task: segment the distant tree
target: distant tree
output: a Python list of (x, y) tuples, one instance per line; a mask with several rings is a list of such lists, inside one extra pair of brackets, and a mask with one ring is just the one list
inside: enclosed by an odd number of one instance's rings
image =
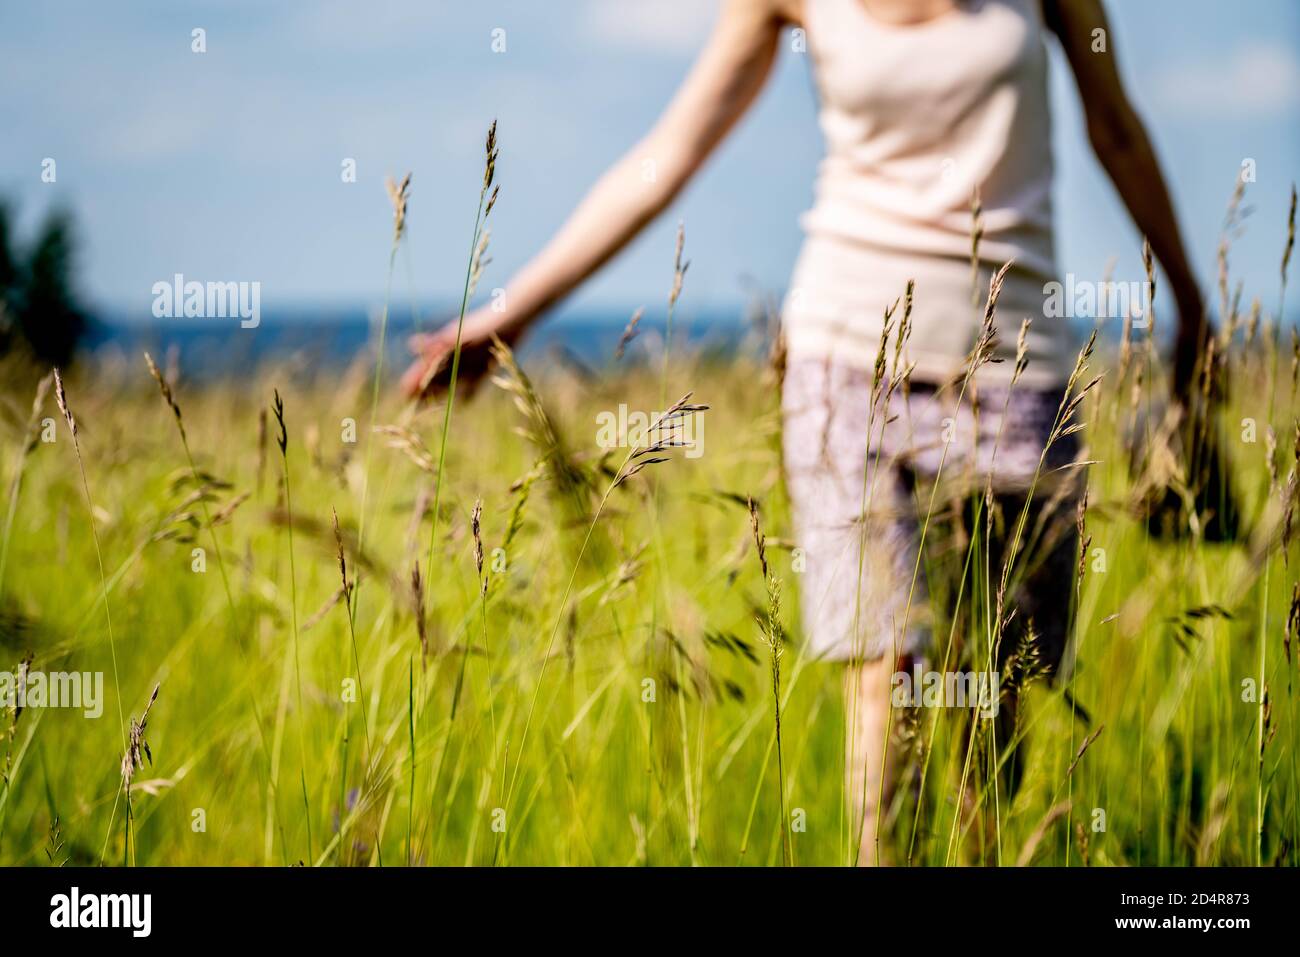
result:
[(15, 331), (18, 285), (18, 265), (14, 257), (10, 241), (10, 213), (7, 205), (0, 203), (0, 353), (8, 351)]
[(86, 317), (76, 304), (72, 288), (73, 245), (71, 221), (65, 214), (57, 213), (47, 219), (28, 257), (25, 271), (22, 308), (18, 314), (18, 325), (36, 357), (49, 364), (67, 364), (86, 326)]
[(66, 214), (57, 212), (48, 216), (23, 263), (12, 243), (12, 219), (7, 207), (0, 204), (0, 349), (7, 350), (21, 340), (36, 359), (45, 364), (67, 365), (87, 324), (86, 316), (78, 304), (73, 290), (74, 242), (72, 222)]

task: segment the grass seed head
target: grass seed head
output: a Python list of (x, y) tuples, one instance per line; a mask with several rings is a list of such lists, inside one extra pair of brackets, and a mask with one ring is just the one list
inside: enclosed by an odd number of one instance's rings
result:
[(683, 263), (682, 258), (684, 247), (684, 223), (679, 221), (676, 240), (674, 258), (674, 275), (668, 303), (670, 310), (675, 307), (682, 289), (685, 274), (690, 265), (689, 261)]
[[(492, 186), (495, 175), (495, 166), (499, 153), (496, 136), (497, 122), (494, 118), (487, 134), (485, 148), (485, 167), (482, 191), (486, 194), (487, 190)], [(495, 192), (491, 202), (495, 203)]]
[(139, 720), (131, 719), (127, 747), (121, 762), (121, 773), (125, 788), (128, 792), (136, 769), (143, 768), (146, 759), (152, 764), (152, 753), (146, 738), (147, 724), (151, 708), (157, 699), (161, 683), (155, 685), (151, 696)]
[(170, 384), (158, 368), (149, 352), (145, 351), (144, 357), (150, 373), (155, 380), (164, 400), (173, 413), (183, 437), (185, 433), (181, 410), (175, 398)]
[(484, 554), (481, 532), (482, 501), (480, 499), (475, 502), (471, 516), (471, 530), (474, 543), (474, 559), (477, 573), (480, 579), (481, 589), (486, 592), (486, 582), (483, 578)]
[(626, 347), (637, 335), (637, 328), (644, 312), (644, 307), (639, 307), (633, 313), (624, 330), (616, 347), (614, 355), (616, 360), (622, 360)]
[(1297, 204), (1297, 191), (1294, 182), (1291, 187), (1289, 208), (1287, 224), (1287, 238), (1281, 263), (1281, 281), (1284, 288), (1286, 284), (1289, 265), (1295, 243)]
[(769, 579), (769, 569), (766, 557), (766, 538), (761, 527), (758, 505), (752, 497), (747, 497), (747, 506), (750, 519), (751, 529), (761, 567), (763, 577), (765, 581)]
[(350, 593), (351, 589), (348, 580), (345, 549), (339, 521), (336, 509), (332, 508), (333, 530), (336, 549), (336, 556), (344, 599), (350, 603)]
[(427, 657), (429, 648), (425, 612), (425, 592), (424, 581), (421, 575), (418, 559), (413, 566), (411, 577), (411, 588), (413, 608), (416, 620), (417, 636), (421, 646), (422, 655)]
[(287, 454), (287, 430), (284, 418), (284, 403), (277, 389), (274, 389), (274, 396), (273, 409), (279, 430), (279, 434), (277, 437), (277, 443), (283, 456)]
[(408, 198), (408, 190), (412, 175), (408, 171), (399, 183), (395, 182), (391, 176), (387, 176), (385, 180), (385, 187), (394, 211), (394, 243), (401, 239), (404, 233)]
[(77, 423), (68, 405), (64, 386), (60, 371), (55, 367), (53, 372), (57, 405), (67, 424), (74, 440), (77, 436)]

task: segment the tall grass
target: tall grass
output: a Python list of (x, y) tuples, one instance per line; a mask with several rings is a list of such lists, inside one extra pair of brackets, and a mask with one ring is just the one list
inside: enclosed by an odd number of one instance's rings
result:
[[(150, 369), (180, 432), (185, 458), (179, 477), (165, 432), (144, 426), (158, 400), (142, 373), (125, 385), (93, 366), (74, 384), (95, 427), (78, 433), (61, 376), (54, 385), (77, 463), (29, 444), (34, 414), (3, 467), (9, 495), (0, 648), (35, 669), (110, 670), (120, 732), (71, 710), (8, 709), (0, 862), (46, 864), (52, 833), (69, 863), (539, 864), (744, 863), (845, 864), (859, 853), (843, 770), (846, 703), (837, 667), (809, 659), (797, 621), (803, 594), (778, 451), (781, 421), (771, 373), (756, 349), (726, 361), (676, 345), (666, 367), (629, 334), (621, 364), (592, 378), (540, 364), (530, 374), (498, 343), (499, 388), (442, 410), (438, 446), (372, 376), (313, 382), (259, 369), (257, 381), (292, 382), (293, 424), (278, 393), (273, 408), (283, 501), (237, 505), (261, 480), (267, 419), (251, 388), (235, 383), (186, 388), (183, 421), (172, 380)], [(899, 794), (878, 793), (882, 827), (870, 837), (877, 857), (922, 866), (960, 862), (1097, 865), (1300, 863), (1300, 784), (1296, 775), (1300, 600), (1293, 586), (1299, 435), (1295, 364), (1277, 359), (1290, 240), (1286, 240), (1278, 311), (1227, 305), (1201, 379), (1221, 400), (1196, 428), (1220, 430), (1246, 527), (1236, 540), (1215, 541), (1174, 421), (1157, 414), (1167, 383), (1152, 342), (1125, 325), (1117, 348), (1090, 344), (1056, 414), (1055, 439), (1078, 427), (1087, 444), (1086, 497), (1070, 516), (1080, 534), (1071, 661), (1056, 683), (1026, 682), (1011, 742), (956, 708), (894, 714), (907, 740)], [(963, 504), (924, 486), (915, 492), (926, 538), (914, 571), (933, 595), (932, 667), (980, 670), (995, 660), (1036, 530), (1025, 514), (1004, 516), (1012, 543), (1000, 567), (987, 551), (994, 527), (982, 476)], [(373, 451), (394, 480), (371, 485), (371, 467), (352, 468), (348, 447), (327, 437), (369, 384), (373, 423), (401, 421)], [(596, 448), (596, 416), (619, 405), (666, 409), (641, 441), (619, 450)], [(882, 402), (907, 388), (904, 339), (912, 290), (904, 290), (876, 380)], [(690, 397), (664, 402), (670, 375), (675, 392), (696, 385), (709, 399), (706, 455), (685, 459), (676, 425), (705, 409)], [(460, 316), (469, 310), (493, 186), (491, 137)], [(220, 596), (189, 570), (189, 544), (204, 527), (224, 571)], [(201, 465), (217, 448), (231, 500), (219, 509), (194, 491), (217, 488)], [(127, 727), (121, 689), (159, 687), (167, 692)], [(1012, 795), (998, 782), (1011, 744), (1021, 745), (1021, 785)], [(1171, 493), (1178, 535), (1161, 535), (1152, 518)], [(423, 564), (395, 514), (430, 538)], [(280, 768), (299, 767), (298, 796), (281, 793)], [(998, 320), (993, 288), (982, 342), (991, 345)], [(670, 309), (682, 319), (679, 252)], [(353, 588), (364, 573), (371, 597), (358, 609)], [(349, 744), (359, 709), (365, 747)]]

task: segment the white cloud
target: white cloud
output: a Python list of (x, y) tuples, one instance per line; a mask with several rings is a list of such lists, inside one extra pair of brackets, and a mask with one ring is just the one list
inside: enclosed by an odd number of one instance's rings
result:
[(614, 47), (658, 54), (680, 55), (693, 53), (702, 47), (715, 18), (717, 0), (636, 0), (632, 2), (614, 2), (610, 0), (589, 0), (585, 21), (586, 31), (593, 41)]
[(1266, 40), (1256, 40), (1238, 46), (1222, 58), (1212, 58), (1170, 65), (1156, 74), (1151, 83), (1156, 105), (1185, 116), (1214, 118), (1214, 114), (1229, 114), (1233, 117), (1254, 118), (1277, 116), (1300, 108), (1300, 61), (1295, 50), (1283, 44)]

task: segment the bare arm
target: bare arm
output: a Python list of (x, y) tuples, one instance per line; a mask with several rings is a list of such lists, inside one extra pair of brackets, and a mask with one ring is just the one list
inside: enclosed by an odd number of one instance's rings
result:
[(1167, 186), (1143, 124), (1128, 100), (1120, 79), (1115, 58), (1114, 38), (1100, 0), (1043, 0), (1045, 20), (1059, 38), (1074, 75), (1083, 104), (1090, 143), (1141, 233), (1145, 234), (1169, 280), (1179, 315), (1174, 354), (1174, 391), (1177, 396), (1187, 398), (1194, 378), (1196, 362), (1208, 331), (1202, 298), (1188, 262)]
[[(647, 136), (618, 161), (596, 183), (552, 240), (506, 284), (503, 312), (480, 310), (466, 317), (462, 349), (477, 349), (494, 334), (508, 340), (517, 337), (535, 318), (569, 294), (628, 243), (671, 202), (756, 98), (774, 62), (782, 21), (775, 0), (727, 0), (707, 45), (665, 112)], [(449, 336), (443, 330), (420, 345), (426, 354), (425, 366), (447, 352)], [(404, 382), (409, 390), (419, 377), (414, 366)]]
[(570, 292), (628, 243), (671, 202), (750, 105), (761, 88), (775, 55), (780, 25), (762, 3), (754, 0), (728, 0), (705, 50), (653, 130), (598, 181), (550, 243), (508, 284), (509, 324), (524, 324)]

